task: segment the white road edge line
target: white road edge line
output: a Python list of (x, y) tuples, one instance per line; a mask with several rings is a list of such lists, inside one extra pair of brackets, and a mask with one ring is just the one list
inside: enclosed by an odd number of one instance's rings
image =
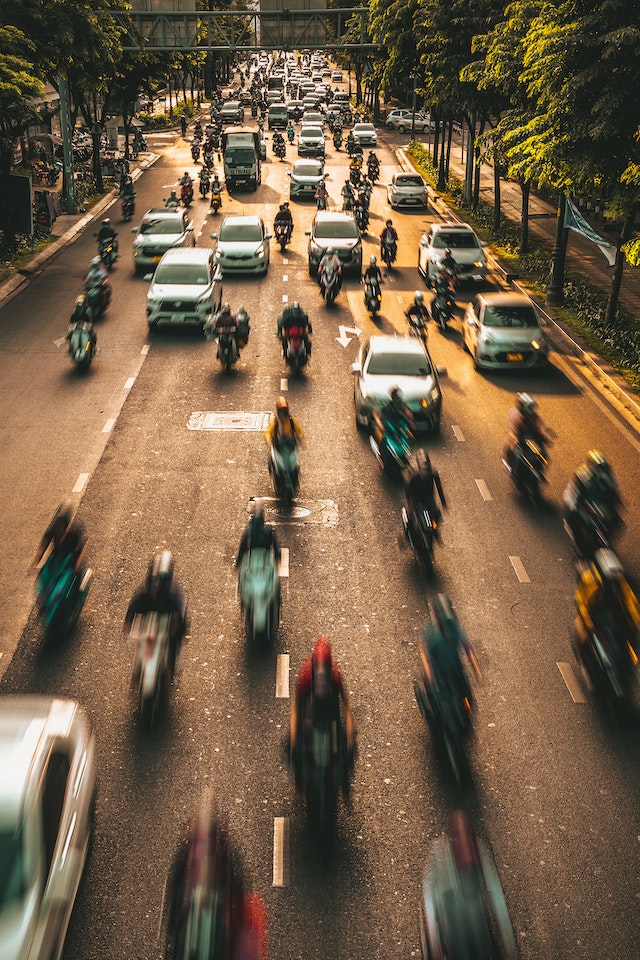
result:
[(87, 482), (89, 477), (89, 473), (80, 473), (72, 489), (72, 493), (81, 493), (85, 486)]
[(112, 430), (115, 423), (116, 422), (114, 418), (109, 418), (105, 423), (102, 430), (102, 433), (108, 433)]
[(144, 344), (140, 352), (141, 356), (147, 356), (150, 350), (150, 344)]
[(489, 491), (486, 483), (484, 480), (475, 478), (475, 482), (482, 497), (485, 502), (489, 502), (492, 501), (492, 496)]
[(129, 377), (125, 383), (124, 388), (126, 390), (130, 390), (133, 386), (135, 383), (135, 377)]
[(273, 857), (273, 876), (272, 885), (275, 887), (283, 887), (288, 885), (289, 863), (289, 817), (274, 817), (274, 824)]
[(585, 703), (586, 699), (578, 681), (570, 664), (565, 662), (555, 662), (560, 672), (571, 697), (574, 703)]
[(290, 695), (289, 685), (290, 671), (290, 654), (277, 654), (276, 675), (276, 687), (275, 694), (276, 698), (288, 699)]
[(522, 583), (529, 583), (531, 582), (523, 563), (520, 557), (510, 555), (509, 559), (518, 579)]
[(282, 302), (284, 303), (288, 302), (288, 295), (284, 294), (282, 296)]
[(461, 429), (456, 425), (452, 425), (452, 431), (455, 437), (458, 442), (465, 442), (465, 438), (463, 433)]

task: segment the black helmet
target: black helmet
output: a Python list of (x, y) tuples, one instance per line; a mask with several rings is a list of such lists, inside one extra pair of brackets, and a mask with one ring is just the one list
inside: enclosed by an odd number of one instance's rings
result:
[(449, 637), (456, 622), (456, 617), (449, 599), (446, 595), (441, 593), (436, 596), (432, 602), (433, 615), (444, 635)]
[(415, 457), (416, 465), (418, 470), (421, 475), (430, 474), (434, 471), (433, 470), (429, 455), (423, 448), (417, 450)]
[(390, 397), (392, 401), (403, 401), (403, 393), (399, 386), (395, 385), (390, 387), (388, 392)]
[(163, 550), (156, 555), (150, 565), (148, 575), (148, 588), (151, 590), (155, 589), (158, 594), (166, 595), (171, 587), (173, 576), (174, 563), (172, 554), (170, 550)]

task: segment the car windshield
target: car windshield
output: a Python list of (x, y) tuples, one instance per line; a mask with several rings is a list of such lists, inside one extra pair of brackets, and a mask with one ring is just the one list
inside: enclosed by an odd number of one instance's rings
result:
[(396, 185), (403, 187), (412, 186), (416, 186), (420, 187), (423, 183), (422, 179), (418, 176), (405, 176), (401, 177), (396, 177)]
[(316, 224), (315, 231), (315, 237), (318, 239), (356, 239), (358, 235), (356, 224), (349, 221), (329, 221), (327, 222), (320, 222)]
[(420, 377), (427, 377), (431, 372), (429, 361), (423, 356), (412, 354), (401, 354), (379, 353), (381, 354), (371, 354), (367, 370), (368, 375)]
[(230, 111), (237, 111), (240, 107), (240, 101), (231, 101), (224, 104), (221, 112)]
[(259, 242), (263, 239), (259, 224), (245, 224), (237, 223), (223, 226), (220, 232), (219, 239), (225, 242)]
[(208, 272), (204, 265), (183, 263), (168, 263), (159, 265), (154, 276), (154, 283), (159, 284), (174, 285), (207, 285), (209, 281)]
[(478, 247), (478, 242), (473, 232), (469, 231), (459, 231), (450, 233), (444, 232), (438, 232), (434, 238), (432, 246), (436, 249), (446, 249), (447, 247), (453, 249), (470, 249)]
[(21, 826), (13, 830), (3, 827), (0, 831), (0, 909), (23, 895), (26, 884), (24, 852), (24, 843), (23, 832)]
[(500, 328), (529, 328), (539, 326), (537, 316), (534, 308), (526, 304), (521, 305), (486, 306), (482, 324), (487, 327)]
[(294, 165), (294, 174), (297, 176), (314, 177), (318, 177), (322, 175), (321, 169), (314, 165), (310, 164), (306, 164), (302, 165)]
[(312, 139), (323, 139), (323, 133), (319, 127), (303, 127), (300, 132), (300, 136), (305, 138)]
[(226, 152), (226, 159), (233, 164), (242, 165), (251, 165), (255, 160), (255, 153), (251, 148), (245, 147), (229, 147)]
[(164, 235), (171, 234), (181, 234), (183, 229), (180, 221), (174, 218), (164, 220), (152, 219), (142, 221), (140, 228), (140, 234), (160, 234)]
[(361, 133), (365, 133), (367, 134), (375, 132), (375, 127), (371, 124), (359, 124), (355, 126), (354, 131), (356, 133), (360, 132)]

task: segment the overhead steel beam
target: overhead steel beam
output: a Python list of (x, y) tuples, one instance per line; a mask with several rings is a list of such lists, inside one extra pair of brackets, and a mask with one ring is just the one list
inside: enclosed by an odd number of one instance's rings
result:
[(122, 45), (125, 51), (145, 49), (156, 52), (167, 51), (200, 52), (209, 50), (221, 53), (231, 51), (331, 49), (344, 49), (355, 52), (375, 49), (367, 34), (369, 11), (367, 7), (356, 7), (347, 9), (284, 11), (199, 11), (195, 13), (168, 12), (164, 13), (127, 10), (112, 10), (111, 15), (123, 32)]

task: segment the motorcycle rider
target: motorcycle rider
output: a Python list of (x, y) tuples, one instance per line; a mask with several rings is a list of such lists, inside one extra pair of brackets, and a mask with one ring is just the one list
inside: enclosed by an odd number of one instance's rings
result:
[(110, 295), (109, 287), (108, 272), (100, 257), (96, 255), (90, 262), (90, 267), (85, 280), (85, 289), (88, 290), (94, 287), (99, 287), (101, 294), (101, 302), (100, 311), (105, 311)]
[(118, 250), (117, 237), (117, 233), (111, 224), (111, 221), (109, 217), (103, 219), (101, 227), (97, 235), (98, 243), (100, 244), (107, 241), (113, 244), (114, 252)]
[(377, 259), (375, 255), (371, 255), (370, 258), (369, 265), (362, 275), (362, 281), (365, 283), (370, 282), (377, 283), (379, 287), (383, 282), (382, 274), (380, 269), (377, 264)]
[(450, 318), (450, 312), (455, 306), (455, 300), (453, 299), (451, 285), (452, 278), (450, 272), (445, 265), (441, 263), (434, 281), (433, 285), (436, 295), (431, 305), (432, 314), (434, 315), (434, 320), (438, 320), (434, 310), (437, 300), (442, 301), (438, 305), (439, 309), (444, 309), (447, 318)]
[(388, 390), (389, 399), (383, 402), (380, 407), (373, 407), (373, 425), (378, 428), (380, 434), (384, 434), (388, 424), (396, 424), (405, 429), (412, 435), (415, 430), (415, 423), (410, 410), (404, 401), (403, 394), (399, 386), (395, 385)]
[(273, 152), (282, 159), (282, 158), (286, 153), (286, 146), (284, 138), (280, 131), (275, 131), (273, 135)]
[(174, 563), (171, 551), (165, 549), (155, 555), (149, 566), (145, 585), (139, 589), (130, 602), (125, 618), (123, 630), (126, 636), (129, 635), (135, 614), (170, 614), (169, 637), (170, 670), (172, 676), (180, 673), (182, 644), (187, 628), (187, 603), (185, 594), (174, 573)]
[(426, 343), (427, 337), (427, 322), (429, 318), (429, 313), (424, 303), (424, 294), (420, 291), (416, 290), (414, 296), (414, 301), (405, 312), (405, 316), (409, 324), (418, 331)]
[(611, 540), (623, 522), (619, 512), (622, 502), (617, 481), (607, 457), (599, 450), (589, 450), (585, 463), (580, 466), (564, 492), (565, 519), (573, 535), (578, 550), (588, 537), (592, 522), (589, 515), (593, 513), (605, 518), (607, 529), (603, 532)]
[(355, 139), (352, 131), (350, 131), (347, 137), (346, 142), (346, 149), (350, 157), (354, 151), (355, 143)]
[(290, 119), (287, 126), (286, 131), (287, 136), (289, 143), (293, 143), (295, 135), (295, 131), (291, 119)]
[(221, 197), (222, 187), (217, 173), (214, 173), (214, 175), (210, 185), (211, 195), (211, 201), (212, 203), (215, 195), (221, 203)]
[(631, 661), (637, 663), (640, 646), (640, 604), (629, 584), (620, 561), (611, 549), (600, 549), (595, 552), (593, 560), (581, 563), (579, 567), (579, 578), (575, 593), (577, 613), (574, 623), (580, 657), (588, 663), (590, 645), (595, 634), (601, 641), (608, 640), (618, 664), (628, 669)]
[(343, 210), (352, 210), (355, 202), (355, 194), (353, 186), (350, 180), (346, 180), (341, 192), (343, 199)]
[(387, 219), (384, 227), (380, 236), (380, 246), (382, 251), (386, 245), (390, 246), (394, 251), (397, 250), (398, 234), (394, 227), (391, 219)]
[[(353, 765), (355, 746), (355, 729), (349, 696), (343, 683), (340, 669), (332, 654), (331, 644), (326, 637), (317, 637), (311, 656), (303, 662), (296, 679), (295, 692), (291, 705), (289, 742), (290, 756), (294, 765), (297, 786), (302, 787), (302, 763), (306, 737), (318, 723), (335, 725), (337, 730), (338, 751), (338, 762), (343, 764), (342, 788), (346, 795), (349, 791), (349, 775)], [(344, 712), (344, 723), (341, 718), (341, 701)], [(306, 730), (307, 724), (312, 729)]]
[(289, 238), (292, 236), (294, 226), (292, 214), (289, 208), (289, 203), (285, 201), (281, 204), (275, 216), (274, 223), (274, 233), (275, 233), (279, 224), (283, 224), (287, 226)]
[(181, 128), (181, 132), (183, 139), (186, 137), (187, 127), (187, 119), (185, 115), (186, 114), (182, 114), (180, 120)]
[(451, 250), (448, 246), (445, 250), (443, 258), (440, 262), (449, 272), (454, 277), (456, 272), (457, 266), (457, 262), (453, 256)]
[(432, 602), (433, 615), (423, 627), (420, 653), (428, 685), (466, 701), (473, 705), (473, 693), (460, 655), (464, 651), (479, 679), (480, 672), (472, 645), (460, 623), (448, 598), (443, 594), (439, 594)]
[(311, 342), (312, 326), (307, 314), (301, 307), (298, 301), (294, 302), (285, 306), (278, 318), (277, 324), (277, 336), (282, 345), (283, 352), (283, 356), (286, 356), (286, 348), (289, 331), (292, 328), (299, 328), (304, 331), (303, 335), (308, 357), (311, 357)]
[(373, 150), (371, 150), (367, 159), (367, 165), (369, 177), (371, 178), (371, 175), (374, 170), (376, 171), (376, 176), (379, 175), (379, 171), (380, 167), (379, 160), (377, 156)]
[[(441, 518), (442, 514), (437, 504), (435, 495), (437, 490), (443, 509), (447, 508), (446, 501), (439, 472), (433, 468), (430, 458), (426, 451), (421, 448), (415, 454), (415, 467), (410, 467), (405, 474), (405, 505), (407, 512), (409, 526), (415, 529), (416, 517), (421, 510), (426, 510), (431, 518), (437, 523)], [(435, 532), (436, 539), (440, 541), (439, 531), (436, 525)]]
[(272, 550), (277, 564), (280, 559), (281, 551), (279, 541), (275, 532), (271, 526), (267, 526), (262, 505), (254, 501), (253, 512), (241, 539), (235, 563), (236, 568), (240, 567), (244, 556), (253, 549)]
[(135, 210), (135, 198), (136, 194), (132, 177), (127, 175), (120, 190), (120, 196), (122, 201), (123, 207), (131, 203), (131, 213), (133, 214)]
[(170, 209), (179, 207), (180, 201), (175, 190), (172, 190), (170, 195), (165, 202), (165, 207)]
[(328, 275), (337, 275), (336, 288), (336, 295), (340, 291), (342, 284), (342, 265), (338, 255), (333, 247), (329, 247), (319, 262), (318, 271), (319, 280), (321, 284), (328, 284)]
[(91, 347), (91, 354), (94, 355), (97, 347), (97, 337), (94, 325), (92, 312), (85, 294), (78, 296), (75, 301), (73, 310), (70, 317), (68, 329), (65, 339), (70, 341), (73, 330), (76, 325), (80, 325), (84, 323), (88, 324), (88, 330)]
[(186, 170), (183, 176), (179, 182), (181, 189), (181, 196), (183, 201), (187, 195), (193, 196), (193, 182), (191, 177)]
[(194, 136), (196, 140), (201, 140), (203, 135), (201, 121), (197, 119), (194, 126)]
[(527, 439), (532, 439), (540, 448), (542, 453), (546, 458), (546, 448), (551, 442), (551, 435), (539, 414), (537, 408), (537, 403), (529, 394), (521, 392), (516, 395), (516, 406), (510, 410), (507, 419), (509, 432), (505, 449), (505, 460), (512, 468), (516, 474), (522, 458), (516, 454), (521, 450)]
[(71, 502), (65, 501), (58, 508), (53, 518), (44, 532), (30, 566), (33, 573), (47, 550), (51, 547), (51, 551), (41, 571), (42, 581), (45, 585), (42, 591), (41, 601), (44, 603), (56, 584), (55, 571), (68, 562), (72, 565), (79, 579), (86, 548), (86, 543), (83, 528), (73, 517)]
[(302, 428), (296, 419), (291, 415), (287, 399), (283, 396), (279, 396), (276, 403), (276, 412), (273, 416), (264, 434), (266, 442), (277, 449), (283, 446), (291, 445), (296, 446), (303, 441), (304, 435)]
[(325, 181), (323, 180), (318, 183), (315, 190), (314, 197), (318, 209), (326, 209), (328, 197), (328, 194)]

